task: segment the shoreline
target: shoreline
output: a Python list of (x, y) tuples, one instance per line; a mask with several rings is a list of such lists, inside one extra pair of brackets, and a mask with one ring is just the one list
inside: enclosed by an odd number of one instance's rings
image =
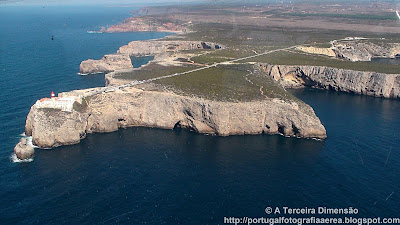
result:
[[(109, 79), (114, 74), (124, 71), (140, 70), (154, 63), (176, 63), (180, 65), (185, 63), (171, 59), (168, 53), (172, 52), (178, 55), (181, 51), (197, 49), (211, 49), (216, 50), (224, 47), (220, 44), (202, 41), (174, 40), (168, 40), (186, 33), (175, 30), (178, 25), (166, 23), (170, 27), (174, 27), (174, 29), (167, 31), (164, 24), (157, 28), (156, 25), (127, 27), (126, 23), (133, 20), (143, 22), (143, 17), (130, 17), (118, 24), (104, 29), (108, 32), (171, 32), (171, 34), (164, 37), (142, 41), (133, 41), (126, 45), (120, 47), (116, 54), (105, 55), (101, 60), (87, 60), (82, 62), (80, 66), (80, 75), (86, 74), (105, 73), (105, 88), (95, 88), (88, 90), (76, 90), (60, 94), (61, 98), (68, 96), (73, 96), (87, 104), (79, 103), (71, 112), (71, 116), (61, 112), (56, 112), (55, 117), (48, 119), (48, 115), (55, 113), (47, 108), (42, 109), (35, 104), (31, 109), (26, 124), (26, 133), (32, 135), (34, 144), (36, 144), (41, 148), (46, 147), (50, 148), (65, 145), (76, 144), (88, 134), (94, 132), (111, 132), (124, 127), (142, 126), (147, 127), (157, 127), (163, 129), (171, 129), (179, 127), (202, 133), (212, 134), (221, 136), (253, 134), (279, 134), (292, 137), (315, 138), (326, 139), (326, 131), (311, 107), (304, 103), (301, 107), (296, 103), (277, 98), (270, 98), (267, 102), (261, 101), (240, 101), (236, 103), (210, 100), (182, 95), (174, 93), (174, 97), (168, 97), (168, 101), (175, 102), (171, 105), (166, 105), (161, 110), (166, 112), (178, 102), (183, 102), (169, 114), (173, 118), (162, 118), (161, 113), (157, 119), (151, 114), (146, 111), (154, 112), (160, 110), (157, 105), (163, 104), (162, 99), (170, 94), (168, 91), (152, 91), (142, 87), (146, 83), (211, 68), (239, 63), (243, 61), (270, 53), (265, 52), (220, 63), (216, 63), (189, 71), (152, 78), (145, 82), (136, 80), (117, 86), (113, 86), (113, 82)], [(298, 113), (288, 121), (276, 115), (269, 118), (260, 119), (254, 124), (249, 127), (240, 120), (251, 120), (260, 115), (265, 109), (261, 107), (257, 113), (246, 115), (245, 111), (249, 111), (248, 106), (258, 107), (266, 103), (270, 108), (281, 107), (285, 108), (282, 114), (287, 116), (292, 109)], [(224, 118), (219, 118), (220, 122), (215, 123), (215, 119), (226, 113), (229, 108), (235, 108), (237, 104), (241, 105), (236, 111), (244, 113), (234, 124), (227, 123)], [(217, 111), (205, 117), (193, 118), (193, 111), (197, 110), (198, 104), (203, 107), (215, 105)], [(156, 58), (138, 68), (133, 68), (130, 57), (152, 55)], [(115, 109), (124, 110), (119, 106), (124, 104), (132, 100), (136, 106), (126, 111), (124, 115), (120, 115)], [(85, 99), (94, 96), (101, 96), (101, 98), (115, 98), (106, 102), (101, 101), (94, 103)], [(149, 96), (149, 99), (141, 99), (145, 102), (148, 101), (153, 102), (154, 106), (144, 105), (136, 98), (141, 95)], [(60, 119), (67, 121), (62, 123), (61, 130), (54, 130), (51, 124), (59, 123)], [(106, 105), (110, 104), (113, 108), (108, 111), (101, 111)], [(134, 118), (130, 118), (131, 114), (139, 112), (144, 109), (147, 109)], [(92, 113), (99, 109), (105, 117)], [(95, 90), (93, 94), (89, 95), (82, 93)], [(303, 122), (292, 123), (303, 120), (308, 121), (306, 126)], [(285, 49), (276, 49), (269, 52), (277, 52)], [(180, 120), (171, 115), (181, 115)], [(186, 106), (186, 102), (193, 102), (190, 106)], [(74, 130), (68, 130), (70, 126), (76, 127)], [(53, 129), (52, 135), (45, 134)], [(277, 75), (269, 75), (276, 80)], [(266, 125), (264, 121), (273, 119)], [(287, 50), (296, 47), (298, 45), (286, 48)], [(116, 100), (121, 105), (114, 105)], [(263, 96), (263, 85), (260, 90)], [(249, 61), (243, 64), (250, 65)], [(120, 97), (126, 95), (130, 98)], [(179, 60), (179, 55), (174, 58)], [(341, 90), (340, 86), (335, 90)], [(306, 108), (307, 112), (301, 111)], [(153, 98), (157, 96), (161, 99)], [(204, 112), (199, 114), (204, 116)], [(301, 114), (309, 115), (305, 117)]]

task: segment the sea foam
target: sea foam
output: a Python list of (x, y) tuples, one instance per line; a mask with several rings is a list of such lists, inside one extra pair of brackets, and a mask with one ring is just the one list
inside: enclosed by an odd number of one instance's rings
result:
[(32, 140), (32, 136), (26, 136), (25, 132), (19, 135), (26, 139), (28, 145), (32, 146), (34, 148), (39, 148), (39, 147), (33, 144)]
[(12, 153), (11, 157), (10, 155), (10, 160), (14, 163), (26, 163), (31, 162), (35, 159), (31, 158), (22, 160), (17, 157), (15, 153)]

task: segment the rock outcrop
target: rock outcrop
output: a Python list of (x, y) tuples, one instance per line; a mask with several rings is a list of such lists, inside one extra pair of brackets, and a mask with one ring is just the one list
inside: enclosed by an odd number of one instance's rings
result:
[(323, 55), (340, 58), (352, 61), (354, 62), (359, 61), (370, 61), (374, 58), (395, 58), (400, 57), (400, 43), (373, 42), (365, 38), (349, 37), (339, 41), (335, 40), (331, 42), (331, 48), (321, 48), (302, 46), (297, 47), (297, 49), (307, 53)]
[(33, 146), (29, 145), (26, 140), (25, 138), (21, 138), (19, 143), (15, 146), (14, 151), (18, 159), (24, 160), (29, 159), (34, 157), (34, 150)]
[(375, 43), (367, 41), (343, 41), (341, 42), (332, 42), (332, 45), (338, 57), (350, 60), (351, 61), (371, 61), (372, 58), (394, 58), (400, 55), (400, 43)]
[(307, 86), (346, 92), (368, 95), (377, 97), (394, 98), (400, 98), (400, 74), (387, 74), (372, 72), (357, 71), (333, 68), (321, 66), (298, 66), (276, 65), (271, 65), (265, 64), (264, 69), (266, 73), (285, 87), (303, 87)]
[(102, 59), (98, 60), (93, 60), (91, 59), (83, 61), (80, 65), (80, 74), (101, 73), (105, 73), (114, 71), (118, 70), (129, 69), (133, 68), (132, 63), (130, 57), (136, 57), (161, 54), (168, 52), (175, 52), (184, 50), (203, 49), (219, 49), (223, 47), (218, 44), (214, 43), (197, 41), (169, 41), (149, 40), (147, 41), (132, 41), (127, 45), (120, 47), (116, 54), (105, 55)]
[(133, 41), (126, 45), (120, 47), (117, 53), (120, 54), (127, 54), (132, 56), (136, 56), (153, 55), (162, 53), (167, 52), (173, 52), (185, 50), (202, 49), (219, 49), (223, 47), (218, 44), (209, 42), (195, 41), (173, 41), (151, 40), (148, 41)]
[(81, 62), (80, 67), (80, 73), (83, 74), (101, 73), (105, 73), (117, 70), (133, 68), (131, 60), (129, 55), (127, 54), (110, 54), (104, 56), (99, 60), (93, 60), (91, 59)]
[(333, 48), (322, 48), (314, 47), (302, 46), (298, 46), (297, 49), (304, 52), (313, 54), (324, 55), (331, 57), (336, 57), (336, 54)]
[[(32, 136), (33, 143), (42, 148), (47, 148), (78, 143), (89, 133), (100, 132), (111, 132), (123, 127), (132, 127), (136, 126), (147, 127), (154, 127), (166, 129), (183, 128), (200, 133), (213, 134), (221, 136), (251, 134), (280, 134), (305, 138), (327, 138), (325, 129), (311, 107), (300, 101), (292, 102), (287, 102), (277, 99), (271, 99), (263, 101), (234, 103), (235, 102), (220, 102), (182, 96), (171, 93), (156, 91), (148, 91), (130, 87), (109, 92), (104, 92), (84, 97), (85, 106), (77, 107), (71, 112), (64, 112), (59, 110), (38, 108), (33, 105), (29, 113), (26, 123), (26, 134)], [(63, 96), (87, 93), (92, 91), (81, 90), (62, 94)]]

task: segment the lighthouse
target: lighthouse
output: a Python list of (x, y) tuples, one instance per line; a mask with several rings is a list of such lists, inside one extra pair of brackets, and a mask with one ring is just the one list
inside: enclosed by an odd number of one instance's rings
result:
[(55, 96), (55, 94), (52, 90), (51, 94), (51, 98), (54, 98)]

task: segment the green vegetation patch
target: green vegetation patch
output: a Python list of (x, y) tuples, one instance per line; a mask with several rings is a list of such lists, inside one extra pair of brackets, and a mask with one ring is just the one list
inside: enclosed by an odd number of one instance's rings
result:
[(211, 100), (233, 102), (264, 100), (267, 98), (278, 98), (286, 100), (300, 101), (285, 90), (271, 78), (262, 73), (258, 67), (248, 64), (236, 64), (232, 65), (221, 65), (179, 76), (158, 80), (153, 83), (162, 85), (175, 92), (182, 95), (199, 97)]
[(82, 104), (78, 103), (79, 102), (74, 102), (73, 107), (74, 110), (81, 113), (85, 111), (86, 110), (88, 106), (88, 103), (86, 99), (87, 98), (83, 98), (82, 100)]
[(195, 56), (190, 59), (196, 63), (205, 64), (210, 64), (222, 62), (234, 59), (236, 58), (228, 57), (223, 57), (215, 56), (208, 54), (203, 54), (205, 55)]
[(317, 17), (336, 18), (354, 19), (369, 20), (397, 20), (397, 16), (393, 13), (377, 14), (353, 14), (333, 13), (306, 13), (295, 12), (291, 13), (281, 13), (280, 15), (288, 16), (293, 17), (293, 16), (298, 17)]
[(116, 73), (113, 77), (117, 79), (130, 80), (145, 80), (162, 76), (170, 75), (172, 74), (179, 73), (191, 70), (198, 68), (198, 66), (187, 64), (189, 65), (181, 66), (164, 66), (157, 64), (151, 64), (149, 65), (144, 67), (138, 70), (133, 70), (128, 72)]

